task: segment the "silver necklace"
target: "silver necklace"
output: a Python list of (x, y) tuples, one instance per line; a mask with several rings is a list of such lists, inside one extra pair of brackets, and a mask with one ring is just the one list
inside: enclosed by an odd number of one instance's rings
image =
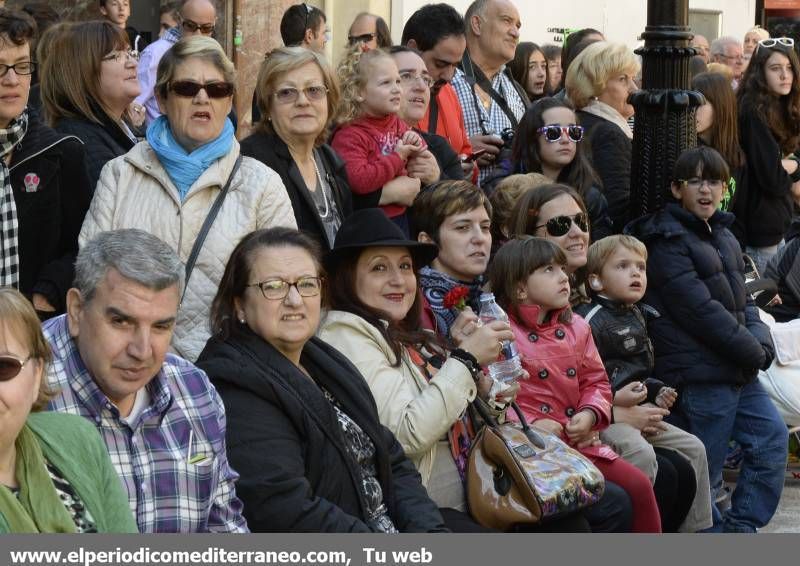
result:
[(316, 152), (312, 152), (312, 163), (314, 167), (319, 188), (322, 194), (323, 200), (325, 206), (324, 213), (319, 213), (321, 219), (325, 219), (330, 215), (330, 210), (328, 200), (325, 192), (325, 188), (318, 167), (316, 157)]

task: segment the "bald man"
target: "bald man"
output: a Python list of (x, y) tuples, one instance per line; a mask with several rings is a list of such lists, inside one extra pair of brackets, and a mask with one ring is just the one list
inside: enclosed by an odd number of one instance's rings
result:
[(708, 64), (709, 60), (710, 46), (707, 38), (700, 34), (696, 34), (691, 41), (690, 46), (696, 48), (698, 56), (702, 57), (705, 63)]
[(217, 18), (216, 8), (213, 2), (209, 0), (184, 0), (179, 8), (180, 20), (179, 25), (166, 31), (161, 38), (148, 46), (141, 54), (137, 74), (141, 89), (141, 94), (135, 99), (135, 103), (144, 106), (146, 113), (146, 123), (150, 123), (160, 115), (154, 93), (158, 64), (165, 53), (182, 37), (201, 35), (211, 36), (214, 32)]

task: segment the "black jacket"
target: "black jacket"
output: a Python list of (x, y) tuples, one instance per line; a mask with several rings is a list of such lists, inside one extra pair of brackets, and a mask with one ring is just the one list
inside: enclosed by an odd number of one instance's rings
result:
[(423, 139), (434, 156), (440, 169), (440, 180), (464, 180), (464, 175), (458, 155), (449, 144), (446, 138), (438, 135), (425, 132), (415, 128), (415, 130)]
[(658, 312), (646, 305), (627, 305), (599, 296), (594, 296), (591, 303), (578, 304), (574, 310), (583, 317), (590, 325), (594, 339), (614, 392), (634, 381), (644, 381), (648, 391), (647, 401), (654, 402), (660, 388), (664, 386), (663, 382), (650, 377), (653, 371), (654, 361), (653, 347), (647, 332), (647, 319), (658, 318)]
[(226, 409), (228, 455), (231, 465), (240, 475), (236, 493), (244, 503), (244, 514), (252, 532), (369, 532), (361, 492), (360, 471), (346, 448), (334, 409), (319, 387), (324, 387), (371, 439), (375, 446), (376, 470), (390, 518), (401, 532), (430, 532), (445, 531), (440, 513), (425, 491), (418, 473), (391, 432), (380, 424), (375, 403), (367, 384), (353, 365), (337, 351), (317, 338), (312, 338), (304, 347), (301, 362), (313, 377), (313, 381), (270, 345), (245, 327), (241, 325), (228, 340), (210, 339), (196, 364), (207, 372), (222, 398)]
[(631, 167), (632, 157), (632, 142), (616, 124), (588, 112), (578, 111), (577, 115), (580, 124), (585, 128), (586, 140), (589, 146), (589, 154), (593, 167), (600, 177), (602, 184), (602, 190), (608, 202), (608, 211), (612, 221), (614, 234), (621, 232), (629, 218), (630, 212)]
[(777, 282), (778, 292), (781, 298), (781, 304), (764, 308), (779, 322), (788, 322), (800, 317), (800, 238), (798, 232), (800, 228), (800, 220), (795, 220), (786, 235), (786, 245), (768, 262), (766, 270), (762, 276)]
[(64, 312), (65, 296), (74, 279), (74, 263), (78, 248), (78, 236), (89, 205), (91, 189), (84, 165), (85, 156), (83, 144), (77, 138), (60, 134), (43, 124), (35, 112), (30, 112), (27, 132), (14, 150), (9, 166), (19, 225), (20, 291), (30, 298), (34, 292), (42, 294), (59, 314)]
[(103, 113), (103, 123), (99, 124), (85, 119), (71, 118), (60, 119), (53, 128), (60, 133), (74, 135), (82, 141), (85, 147), (86, 157), (85, 163), (92, 195), (94, 193), (101, 171), (107, 162), (128, 152), (136, 144), (123, 131), (123, 130)]
[[(325, 251), (330, 249), (325, 233), (324, 227), (312, 197), (308, 190), (300, 172), (286, 144), (278, 135), (261, 132), (256, 132), (241, 141), (241, 153), (246, 156), (253, 157), (277, 172), (283, 181), (290, 198), (298, 228), (315, 236)], [(352, 196), (343, 161), (329, 145), (325, 144), (318, 149), (324, 165), (326, 179), (332, 190), (334, 200), (343, 220), (353, 212)]]
[(789, 227), (793, 213), (793, 202), (790, 190), (792, 182), (781, 163), (782, 156), (781, 149), (768, 126), (758, 115), (755, 109), (748, 105), (743, 105), (739, 110), (739, 126), (740, 144), (745, 154), (747, 162), (747, 186), (746, 199), (736, 209), (737, 216), (743, 224), (745, 245), (756, 247), (774, 246), (781, 241)]
[(685, 383), (744, 384), (755, 378), (758, 369), (768, 367), (775, 355), (768, 329), (760, 320), (756, 308), (746, 293), (744, 283), (744, 264), (739, 244), (728, 228), (735, 218), (729, 213), (717, 211), (707, 223), (675, 204), (670, 202), (661, 212), (645, 216), (630, 223), (625, 230), (647, 244), (649, 255), (647, 264), (648, 288), (643, 300), (662, 315), (648, 324), (648, 331), (655, 350), (655, 377), (674, 387), (678, 387)]

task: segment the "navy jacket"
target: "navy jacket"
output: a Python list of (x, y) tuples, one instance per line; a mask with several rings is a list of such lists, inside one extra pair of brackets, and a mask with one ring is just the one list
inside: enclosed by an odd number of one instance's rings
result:
[(760, 320), (756, 308), (745, 292), (744, 265), (739, 244), (728, 228), (734, 220), (733, 214), (717, 211), (707, 223), (675, 204), (670, 202), (663, 211), (637, 219), (626, 226), (626, 232), (642, 240), (647, 246), (649, 254), (647, 267), (648, 287), (644, 300), (662, 315), (649, 323), (648, 330), (655, 352), (654, 376), (673, 387), (700, 383), (741, 385), (754, 380), (758, 369), (768, 367), (775, 355), (768, 329)]

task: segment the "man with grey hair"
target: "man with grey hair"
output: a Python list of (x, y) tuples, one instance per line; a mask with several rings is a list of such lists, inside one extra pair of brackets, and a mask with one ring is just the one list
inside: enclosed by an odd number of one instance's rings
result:
[(226, 454), (224, 406), (204, 372), (189, 362), (168, 353), (184, 279), (184, 266), (170, 246), (145, 231), (131, 229), (102, 232), (85, 244), (77, 255), (75, 285), (67, 293), (67, 313), (47, 322), (42, 328), (54, 354), (47, 371), (48, 386), (58, 394), (50, 401), (49, 410), (81, 415), (96, 425), (107, 446), (114, 465), (126, 489), (140, 532), (247, 532), (240, 500), (235, 496), (234, 483), (238, 476), (229, 466)]
[(712, 41), (710, 49), (710, 55), (712, 62), (721, 63), (731, 68), (733, 72), (733, 86), (736, 87), (741, 79), (745, 68), (745, 64), (743, 54), (743, 47), (741, 41), (733, 37), (725, 36), (716, 39)]
[(179, 10), (181, 21), (179, 25), (166, 31), (161, 38), (149, 45), (141, 54), (138, 66), (137, 75), (141, 89), (141, 93), (133, 102), (144, 107), (146, 112), (146, 120), (148, 124), (161, 115), (154, 93), (154, 88), (156, 81), (158, 64), (165, 53), (183, 36), (202, 35), (210, 36), (214, 33), (217, 17), (215, 3), (211, 0), (182, 0)]
[(707, 65), (710, 61), (709, 56), (710, 49), (708, 41), (706, 37), (700, 34), (695, 34), (690, 42), (690, 46), (696, 49), (698, 56), (702, 57), (703, 60)]

